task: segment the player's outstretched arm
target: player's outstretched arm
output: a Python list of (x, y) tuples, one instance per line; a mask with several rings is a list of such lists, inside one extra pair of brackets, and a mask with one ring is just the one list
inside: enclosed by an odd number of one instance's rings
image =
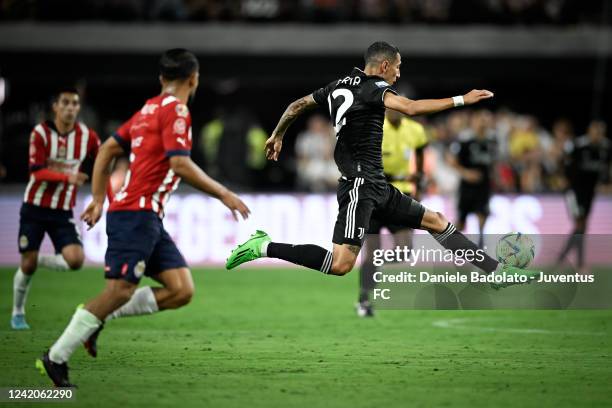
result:
[(92, 175), (92, 193), (93, 197), (92, 201), (81, 215), (81, 219), (91, 228), (97, 223), (101, 216), (106, 195), (106, 190), (112, 170), (111, 165), (115, 157), (124, 154), (124, 150), (114, 137), (109, 137), (101, 146), (95, 160)]
[(298, 117), (307, 110), (313, 108), (317, 105), (312, 95), (312, 93), (291, 103), (286, 109), (269, 139), (266, 142), (265, 147), (267, 159), (277, 161), (282, 147), (282, 142), (285, 132), (294, 121)]
[(220, 200), (224, 205), (230, 209), (235, 220), (238, 220), (237, 212), (241, 215), (243, 219), (249, 218), (250, 210), (242, 200), (237, 195), (215, 180), (206, 174), (200, 167), (195, 164), (189, 156), (184, 156), (178, 155), (170, 157), (170, 166), (172, 170), (189, 184), (195, 188)]
[(385, 107), (402, 113), (411, 116), (434, 113), (452, 108), (458, 106), (474, 104), (484, 99), (492, 98), (494, 94), (487, 90), (478, 90), (474, 89), (466, 94), (455, 98), (433, 99), (412, 100), (389, 92), (385, 92), (384, 101)]

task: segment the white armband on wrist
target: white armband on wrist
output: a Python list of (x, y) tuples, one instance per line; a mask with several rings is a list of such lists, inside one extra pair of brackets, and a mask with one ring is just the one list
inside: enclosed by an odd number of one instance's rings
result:
[(452, 97), (453, 103), (455, 108), (456, 107), (464, 106), (464, 100), (463, 96), (454, 96), (456, 97)]

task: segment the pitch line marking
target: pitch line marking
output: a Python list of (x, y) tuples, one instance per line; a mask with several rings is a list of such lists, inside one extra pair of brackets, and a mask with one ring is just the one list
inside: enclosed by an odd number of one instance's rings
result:
[(475, 330), (485, 332), (500, 332), (524, 334), (546, 334), (565, 335), (604, 336), (608, 333), (602, 332), (576, 331), (561, 331), (542, 329), (530, 329), (508, 328), (478, 326), (466, 325), (466, 322), (475, 319), (461, 318), (455, 319), (436, 320), (431, 324), (435, 327), (446, 329)]

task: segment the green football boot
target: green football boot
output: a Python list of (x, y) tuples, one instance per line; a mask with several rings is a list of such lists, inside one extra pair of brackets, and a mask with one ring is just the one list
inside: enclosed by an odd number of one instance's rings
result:
[(528, 281), (524, 282), (518, 281), (514, 278), (512, 282), (491, 283), (491, 287), (496, 290), (510, 286), (522, 284), (528, 284), (535, 280), (540, 275), (540, 271), (524, 269), (500, 263), (500, 267), (493, 272), (493, 274), (502, 275), (526, 276)]
[(261, 257), (262, 257), (261, 250), (263, 244), (271, 241), (271, 240), (267, 233), (258, 229), (248, 240), (232, 251), (226, 262), (226, 269), (230, 270), (246, 262), (252, 261)]

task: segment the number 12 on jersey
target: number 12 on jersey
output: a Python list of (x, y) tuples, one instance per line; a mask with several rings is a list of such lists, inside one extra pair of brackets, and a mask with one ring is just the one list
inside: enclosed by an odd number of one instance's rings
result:
[[(346, 119), (344, 116), (347, 111), (352, 105), (354, 101), (353, 93), (347, 89), (336, 89), (328, 96), (328, 100), (330, 115), (337, 137), (340, 130), (346, 123)], [(339, 97), (342, 97), (342, 103), (340, 103)]]

